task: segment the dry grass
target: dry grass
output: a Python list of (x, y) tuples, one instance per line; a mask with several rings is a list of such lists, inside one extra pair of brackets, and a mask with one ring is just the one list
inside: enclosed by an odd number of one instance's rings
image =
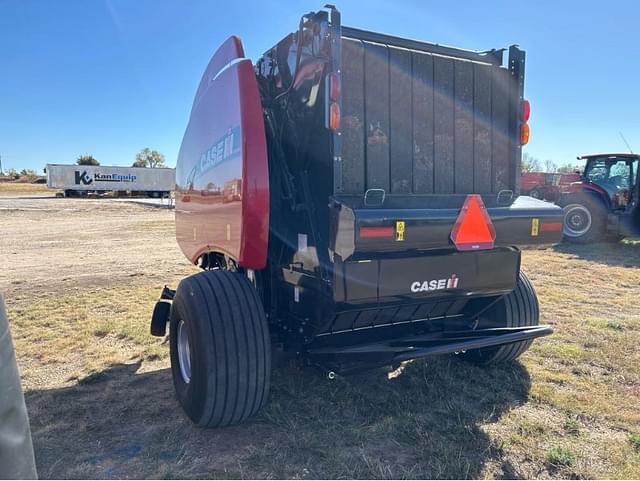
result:
[(54, 196), (57, 190), (52, 189), (48, 189), (46, 184), (37, 184), (14, 181), (12, 182), (0, 182), (0, 196), (5, 195), (18, 195), (39, 194), (48, 193)]
[[(136, 266), (141, 253), (120, 249), (110, 219), (121, 221), (106, 202), (94, 202), (106, 223), (102, 229), (81, 209), (85, 236), (103, 236), (114, 251), (100, 251), (100, 264), (86, 253), (85, 264), (60, 265), (58, 285), (25, 279), (23, 292), (0, 272), (0, 287), (13, 293), (8, 303), (32, 424), (40, 477), (103, 478), (123, 477), (188, 478), (542, 478), (640, 478), (640, 311), (637, 296), (640, 279), (640, 244), (629, 243), (525, 251), (522, 262), (538, 291), (544, 321), (555, 324), (556, 334), (537, 341), (518, 363), (486, 369), (471, 366), (451, 356), (406, 364), (393, 378), (383, 370), (329, 382), (314, 372), (287, 365), (276, 370), (269, 404), (258, 417), (243, 425), (221, 430), (198, 430), (191, 425), (174, 401), (165, 342), (147, 335), (149, 314), (164, 280), (174, 286), (180, 277), (192, 271), (187, 265), (164, 262), (181, 257), (174, 243), (170, 213), (130, 208), (122, 236), (152, 237), (155, 248)], [(47, 241), (65, 236), (52, 213)], [(108, 271), (117, 283), (100, 273), (115, 262), (133, 275)], [(50, 257), (64, 247), (46, 243)], [(160, 277), (153, 268), (164, 264)]]

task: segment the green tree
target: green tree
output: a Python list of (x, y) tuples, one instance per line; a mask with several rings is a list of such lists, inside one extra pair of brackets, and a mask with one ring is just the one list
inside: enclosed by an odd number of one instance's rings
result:
[(76, 160), (77, 165), (85, 165), (98, 166), (100, 165), (99, 161), (92, 156), (90, 155), (85, 154), (78, 157), (77, 162)]
[(165, 156), (156, 150), (152, 150), (148, 148), (143, 148), (136, 156), (135, 162), (131, 165), (134, 167), (144, 167), (155, 168), (164, 167), (165, 163)]

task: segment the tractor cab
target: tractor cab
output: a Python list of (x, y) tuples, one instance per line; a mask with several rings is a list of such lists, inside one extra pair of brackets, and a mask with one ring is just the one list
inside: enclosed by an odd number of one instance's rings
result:
[(583, 157), (587, 160), (583, 176), (583, 181), (598, 187), (603, 190), (606, 197), (610, 203), (612, 210), (625, 210), (633, 203), (635, 205), (637, 198), (637, 173), (640, 156), (626, 154), (622, 155), (616, 154), (617, 155), (595, 156)]
[(571, 183), (568, 190), (562, 194), (558, 204), (563, 207), (565, 212), (564, 233), (568, 241), (583, 243), (606, 240), (615, 240), (625, 236), (640, 236), (640, 209), (638, 205), (640, 194), (640, 186), (637, 173), (640, 162), (640, 155), (625, 153), (617, 154), (595, 154), (578, 157), (578, 159), (586, 161), (585, 168), (580, 181)]

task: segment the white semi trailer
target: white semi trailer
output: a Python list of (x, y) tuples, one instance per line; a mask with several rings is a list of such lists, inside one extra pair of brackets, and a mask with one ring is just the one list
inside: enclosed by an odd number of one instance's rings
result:
[(60, 164), (46, 164), (47, 187), (63, 190), (65, 197), (84, 196), (90, 193), (99, 194), (109, 192), (136, 194), (144, 194), (150, 197), (168, 197), (175, 187), (175, 169), (169, 168), (150, 168), (106, 166), (66, 165)]

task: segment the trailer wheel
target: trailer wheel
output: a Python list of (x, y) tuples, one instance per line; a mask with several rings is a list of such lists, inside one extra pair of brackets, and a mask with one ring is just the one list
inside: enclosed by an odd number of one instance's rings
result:
[(218, 427), (232, 425), (243, 421), (257, 412), (267, 400), (270, 382), (271, 348), (268, 327), (261, 303), (256, 291), (246, 277), (239, 273), (218, 270), (202, 272), (183, 279), (178, 286), (172, 305), (170, 321), (170, 348), (172, 375), (177, 398), (191, 420), (200, 427)]
[(595, 201), (585, 198), (570, 198), (559, 203), (565, 213), (563, 228), (564, 238), (570, 242), (583, 244), (600, 241), (605, 237), (606, 223), (606, 212), (603, 205)]
[[(535, 291), (530, 281), (524, 272), (520, 271), (516, 288), (490, 309), (484, 316), (486, 320), (480, 322), (479, 328), (500, 327), (516, 327), (535, 326), (539, 324), (539, 305)], [(480, 364), (491, 364), (512, 361), (525, 352), (534, 340), (527, 340), (490, 348), (471, 350), (462, 354), (463, 359)]]

